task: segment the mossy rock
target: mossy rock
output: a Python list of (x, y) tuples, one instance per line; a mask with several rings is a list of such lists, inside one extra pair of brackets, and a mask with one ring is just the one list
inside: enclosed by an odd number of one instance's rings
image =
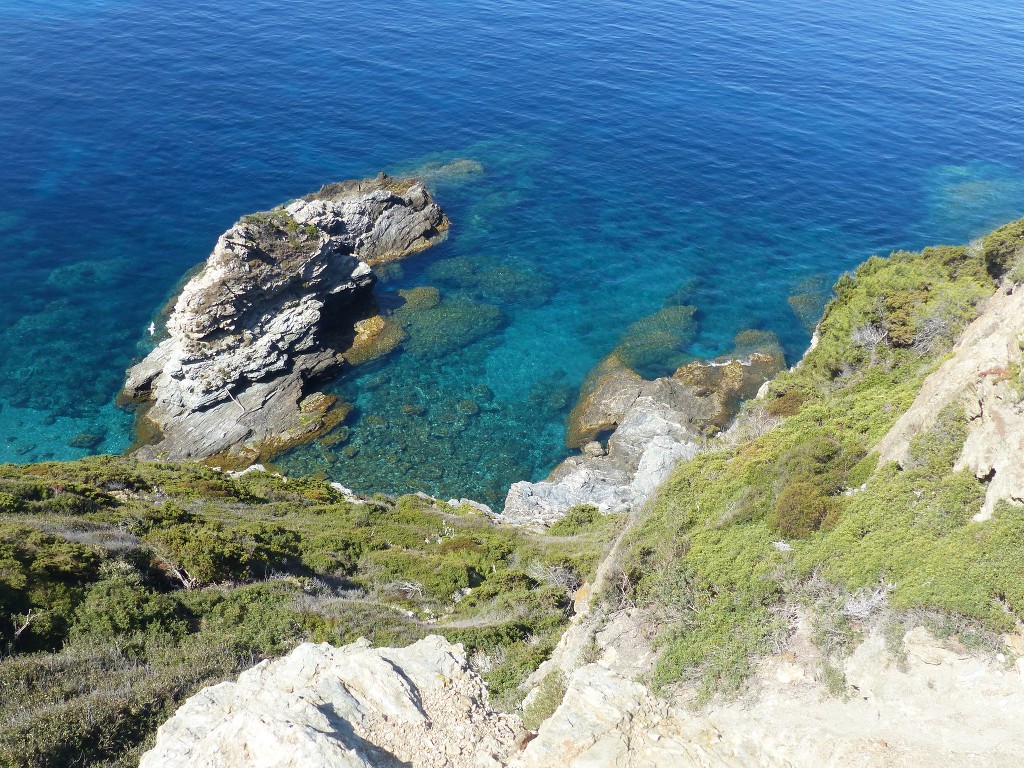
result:
[(683, 351), (696, 337), (697, 326), (694, 318), (695, 306), (670, 306), (662, 309), (631, 324), (621, 336), (614, 353), (625, 365), (645, 378), (655, 378), (669, 374), (692, 358)]
[(348, 350), (342, 353), (344, 358), (350, 365), (360, 365), (380, 358), (388, 354), (398, 347), (406, 337), (402, 327), (394, 318), (379, 314), (355, 323), (355, 336)]
[(429, 267), (426, 272), (428, 278), (432, 281), (462, 286), (471, 284), (474, 280), (476, 269), (474, 262), (466, 257), (455, 257), (437, 261)]
[(494, 306), (464, 299), (445, 299), (435, 306), (411, 314), (407, 317), (405, 327), (409, 337), (405, 345), (406, 350), (417, 357), (434, 358), (451, 354), (496, 332), (506, 322), (502, 311)]
[(788, 304), (803, 326), (809, 331), (813, 331), (822, 315), (831, 296), (830, 283), (822, 276), (812, 276), (801, 281), (795, 288), (794, 292), (787, 299)]
[(406, 290), (399, 290), (398, 294), (405, 300), (405, 304), (399, 310), (403, 315), (436, 307), (440, 302), (441, 298), (440, 291), (436, 288), (428, 286), (422, 286)]
[(765, 382), (770, 380), (785, 367), (783, 352), (776, 336), (769, 332), (747, 330), (736, 335), (734, 342), (734, 349), (730, 354), (711, 362), (695, 361), (680, 368), (674, 373), (674, 378), (692, 387), (698, 397), (710, 398), (715, 404), (715, 410), (706, 423), (718, 429), (724, 428), (738, 412), (742, 403), (753, 398)]
[(554, 284), (549, 278), (534, 271), (522, 270), (507, 266), (497, 266), (480, 271), (475, 277), (473, 284), (477, 291), (487, 298), (499, 301), (504, 304), (523, 304), (534, 307), (541, 306), (549, 301), (556, 291)]
[(94, 451), (98, 449), (106, 438), (106, 432), (98, 430), (92, 430), (79, 433), (70, 438), (67, 443), (70, 447), (90, 451)]

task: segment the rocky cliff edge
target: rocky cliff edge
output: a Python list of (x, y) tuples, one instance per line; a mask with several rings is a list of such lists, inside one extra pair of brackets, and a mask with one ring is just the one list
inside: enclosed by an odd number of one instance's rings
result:
[(629, 610), (605, 618), (595, 631), (601, 658), (588, 664), (569, 663), (564, 697), (535, 735), (526, 733), (519, 718), (489, 709), (483, 684), (470, 668), (461, 648), (433, 635), (405, 649), (372, 649), (363, 641), (341, 648), (304, 644), (283, 659), (261, 663), (235, 681), (210, 687), (188, 700), (159, 731), (155, 747), (143, 757), (140, 768), (441, 768), (839, 768), (1002, 768), (1024, 764), (1024, 666), (947, 647), (919, 626), (903, 636), (901, 661), (888, 652), (892, 644), (878, 631), (872, 631), (843, 665), (851, 695), (834, 697), (817, 681), (807, 622), (800, 622), (788, 647), (761, 662), (755, 685), (744, 698), (695, 711), (675, 696), (656, 696), (633, 678), (639, 661), (651, 658), (645, 617)]

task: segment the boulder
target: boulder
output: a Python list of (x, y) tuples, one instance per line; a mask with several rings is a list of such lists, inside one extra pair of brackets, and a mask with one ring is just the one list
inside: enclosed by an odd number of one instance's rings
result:
[(514, 749), (523, 732), (518, 718), (489, 710), (484, 682), (470, 669), (462, 648), (432, 635), (404, 649), (373, 649), (365, 639), (341, 648), (304, 643), (283, 659), (262, 662), (239, 676), (237, 680), (209, 687), (192, 697), (159, 729), (154, 747), (141, 758), (140, 768), (393, 768), (484, 768), (498, 765)]
[(567, 423), (566, 444), (572, 448), (581, 448), (603, 433), (613, 430), (639, 395), (643, 381), (640, 376), (630, 369), (616, 355), (611, 355), (600, 362), (588, 376), (582, 387), (579, 399), (569, 415)]
[(138, 413), (140, 459), (219, 459), (223, 464), (244, 465), (324, 433), (340, 422), (328, 397), (308, 400), (317, 384), (337, 374), (344, 365), (370, 360), (393, 349), (402, 339), (402, 328), (379, 315), (369, 293), (375, 280), (371, 268), (425, 248), (443, 238), (449, 221), (427, 191), (414, 180), (397, 181), (382, 174), (375, 179), (329, 184), (316, 193), (274, 210), (245, 216), (220, 238), (210, 258), (180, 292), (167, 322), (167, 337), (144, 360), (129, 370), (122, 398), (143, 404)]

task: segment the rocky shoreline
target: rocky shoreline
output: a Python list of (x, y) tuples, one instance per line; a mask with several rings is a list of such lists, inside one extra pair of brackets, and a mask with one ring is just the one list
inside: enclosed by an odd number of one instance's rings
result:
[(758, 349), (749, 352), (738, 342), (736, 355), (709, 362), (697, 361), (683, 366), (672, 376), (645, 381), (613, 354), (601, 362), (586, 382), (578, 402), (569, 417), (567, 441), (582, 449), (580, 454), (564, 460), (542, 483), (516, 482), (510, 487), (500, 521), (524, 525), (549, 525), (563, 517), (571, 506), (593, 505), (605, 514), (629, 513), (640, 508), (680, 461), (691, 459), (706, 447), (708, 438), (727, 427), (737, 413), (742, 402), (755, 396), (759, 388), (785, 367), (782, 352), (772, 337), (758, 334)]
[(374, 179), (330, 184), (315, 193), (270, 211), (245, 216), (222, 236), (203, 268), (183, 287), (167, 322), (167, 338), (129, 372), (121, 400), (139, 403), (137, 457), (152, 460), (216, 460), (224, 466), (244, 467), (330, 430), (346, 416), (346, 409), (315, 388), (348, 365), (363, 362), (394, 349), (402, 335), (377, 309), (370, 292), (375, 280), (371, 267), (393, 261), (433, 245), (444, 238), (450, 222), (427, 190), (416, 179), (396, 180), (382, 174)]
[[(433, 245), (445, 237), (449, 220), (418, 178), (394, 179), (383, 174), (374, 179), (337, 183), (270, 211), (247, 215), (221, 236), (209, 259), (181, 290), (166, 321), (167, 335), (147, 357), (129, 370), (121, 400), (138, 406), (136, 457), (146, 460), (202, 460), (225, 469), (238, 470), (330, 433), (344, 421), (352, 406), (316, 389), (348, 366), (371, 361), (396, 348), (407, 336), (404, 326), (439, 303), (438, 291), (429, 287), (399, 292), (407, 305), (393, 314), (380, 311), (372, 295), (374, 268)], [(594, 369), (569, 417), (567, 445), (583, 452), (562, 462), (543, 483), (516, 482), (508, 491), (501, 523), (550, 525), (575, 505), (592, 504), (605, 513), (621, 513), (640, 506), (678, 462), (697, 454), (709, 434), (728, 425), (742, 403), (783, 366), (782, 353), (773, 336), (748, 332), (737, 338), (736, 351), (716, 361), (687, 363), (672, 376), (647, 381), (634, 371), (654, 357), (675, 354), (694, 331), (693, 307), (672, 305), (628, 327), (618, 348)]]

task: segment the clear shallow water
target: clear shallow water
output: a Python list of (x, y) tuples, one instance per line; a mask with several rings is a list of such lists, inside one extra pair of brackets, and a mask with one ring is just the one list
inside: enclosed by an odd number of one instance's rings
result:
[(301, 449), (282, 462), (291, 471), (322, 471), (361, 490), (423, 490), (496, 499), (513, 479), (542, 476), (562, 455), (562, 424), (582, 377), (617, 341), (626, 325), (674, 300), (697, 306), (697, 335), (685, 353), (701, 356), (727, 352), (733, 335), (746, 327), (775, 331), (795, 358), (809, 336), (786, 299), (827, 283), (874, 252), (968, 238), (1024, 213), (1024, 7), (990, 1), (890, 3), (879, 0), (696, 2), (409, 2), (394, 4), (297, 0), (286, 5), (213, 0), (196, 9), (151, 2), (0, 2), (0, 327), (0, 461), (30, 461), (125, 449), (131, 441), (131, 419), (111, 406), (127, 366), (145, 347), (145, 328), (186, 270), (207, 256), (218, 234), (243, 213), (271, 206), (333, 180), (415, 168), (425, 162), (470, 158), (483, 164), (484, 175), (437, 186), (437, 194), (455, 222), (449, 241), (406, 262), (381, 291), (432, 283), (447, 297), (500, 306), (506, 323), (490, 337), (439, 356), (403, 354), (336, 384), (357, 406), (347, 443)]

